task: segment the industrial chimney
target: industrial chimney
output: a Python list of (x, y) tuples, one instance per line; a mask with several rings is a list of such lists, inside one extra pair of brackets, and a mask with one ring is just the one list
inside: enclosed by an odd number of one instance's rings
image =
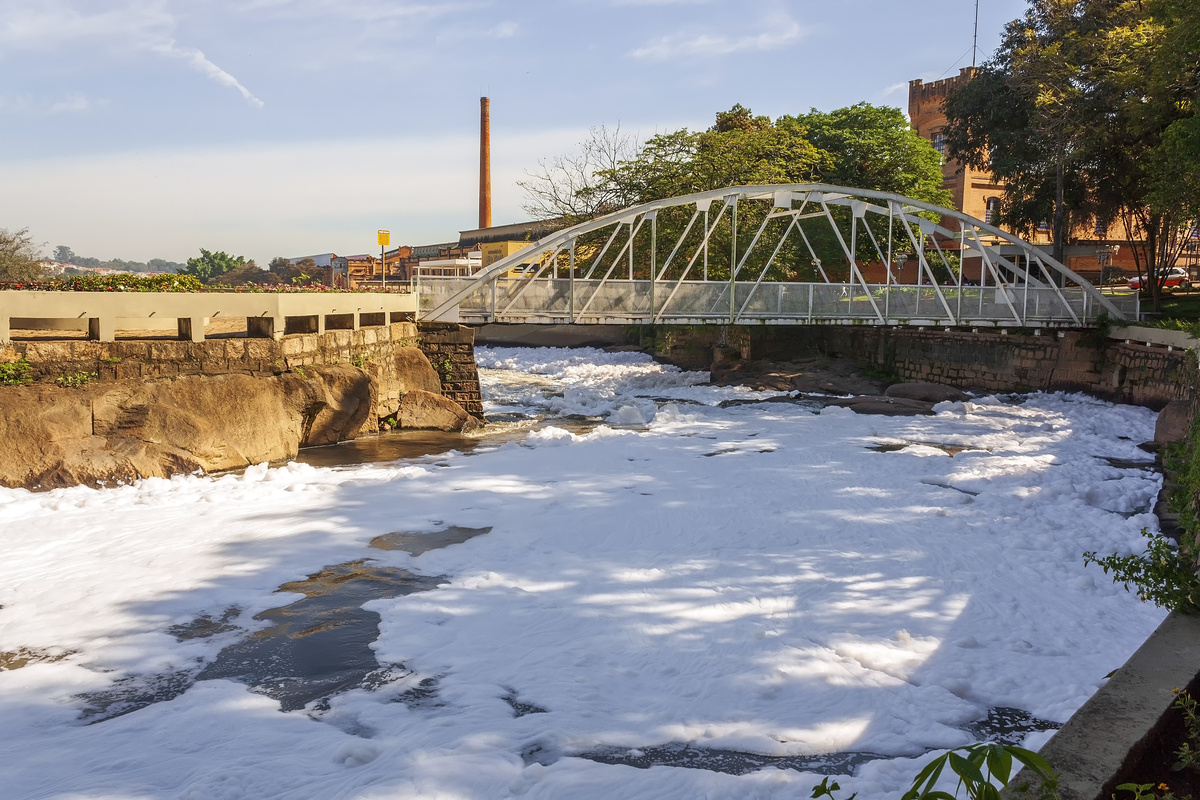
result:
[(488, 97), (480, 97), (480, 155), (479, 178), (479, 229), (491, 227), (491, 192), (490, 159), (490, 105)]

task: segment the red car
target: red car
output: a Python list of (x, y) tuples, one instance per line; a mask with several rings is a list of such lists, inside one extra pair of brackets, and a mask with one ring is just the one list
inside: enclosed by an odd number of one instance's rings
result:
[[(1166, 276), (1162, 283), (1163, 288), (1187, 290), (1191, 288), (1191, 284), (1190, 277), (1187, 270), (1179, 267), (1172, 267), (1167, 271)], [(1144, 279), (1141, 275), (1133, 278), (1128, 281), (1128, 285), (1130, 289), (1139, 290), (1142, 288)]]

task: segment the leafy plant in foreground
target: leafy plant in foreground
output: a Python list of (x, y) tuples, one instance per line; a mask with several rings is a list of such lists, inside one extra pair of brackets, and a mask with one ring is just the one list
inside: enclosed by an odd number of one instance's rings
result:
[(1196, 555), (1194, 547), (1184, 543), (1177, 547), (1163, 535), (1150, 533), (1144, 527), (1141, 532), (1149, 541), (1144, 553), (1125, 556), (1111, 555), (1099, 558), (1094, 550), (1084, 553), (1084, 563), (1097, 563), (1106, 574), (1112, 573), (1114, 582), (1122, 584), (1127, 591), (1136, 586), (1139, 599), (1151, 602), (1169, 610), (1190, 614), (1200, 610), (1200, 580), (1195, 573)]
[(65, 388), (79, 388), (85, 385), (98, 376), (93, 372), (82, 371), (74, 373), (65, 373), (57, 378), (55, 382), (59, 385)]
[[(1038, 798), (1057, 798), (1057, 776), (1047, 761), (1035, 752), (1017, 746), (997, 743), (979, 743), (952, 750), (935, 759), (919, 772), (909, 790), (902, 796), (902, 800), (955, 800), (960, 790), (965, 790), (968, 800), (998, 800), (1000, 789), (1008, 787), (1013, 771), (1014, 761), (1018, 762), (1042, 782)], [(954, 795), (934, 788), (947, 766), (959, 779)], [(1015, 788), (1028, 790), (1024, 785)]]
[(33, 382), (32, 366), (26, 359), (21, 358), (13, 362), (0, 363), (0, 385), (19, 385)]
[[(1039, 800), (1051, 800), (1058, 797), (1057, 783), (1059, 778), (1045, 759), (1035, 752), (1013, 745), (994, 743), (977, 743), (948, 751), (929, 763), (916, 775), (909, 790), (902, 796), (902, 800), (955, 800), (963, 790), (968, 800), (999, 800), (1000, 790), (1008, 787), (1013, 774), (1014, 763), (1017, 762), (1042, 783), (1035, 797)], [(841, 788), (836, 782), (830, 784), (826, 778), (812, 790), (812, 798), (828, 797), (832, 800), (838, 800), (833, 793)], [(954, 794), (934, 789), (946, 768), (959, 778)], [(1027, 783), (1013, 787), (1024, 794), (1030, 790)], [(847, 800), (854, 800), (856, 795), (851, 795)]]

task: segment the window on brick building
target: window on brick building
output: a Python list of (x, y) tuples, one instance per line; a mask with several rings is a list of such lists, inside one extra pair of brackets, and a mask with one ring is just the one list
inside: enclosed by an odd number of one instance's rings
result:
[(934, 149), (938, 151), (944, 161), (946, 157), (946, 148), (944, 134), (940, 131), (933, 134), (932, 142)]
[(999, 212), (999, 197), (989, 197), (986, 201), (984, 222), (993, 225), (997, 223)]

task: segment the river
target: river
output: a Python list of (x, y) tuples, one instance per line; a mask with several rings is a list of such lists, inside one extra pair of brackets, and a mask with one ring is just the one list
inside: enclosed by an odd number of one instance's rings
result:
[(0, 719), (0, 783), (10, 797), (313, 798), (797, 798), (829, 774), (862, 799), (897, 797), (931, 753), (987, 737), (1039, 746), (1154, 629), (1163, 616), (1082, 562), (1082, 551), (1140, 551), (1161, 479), (1137, 444), (1153, 436), (1154, 413), (1069, 394), (986, 397), (939, 405), (933, 417), (866, 417), (777, 394), (707, 386), (707, 375), (666, 368), (639, 354), (581, 350), (479, 348), (478, 358), (491, 427), (473, 436), (403, 435), (308, 451), (296, 463), (219, 476), (182, 476), (102, 489), (0, 490)]

